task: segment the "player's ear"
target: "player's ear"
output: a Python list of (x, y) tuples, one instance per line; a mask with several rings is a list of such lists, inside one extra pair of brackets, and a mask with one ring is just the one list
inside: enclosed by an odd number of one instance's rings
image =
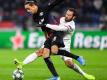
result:
[(73, 16), (73, 19), (77, 18), (75, 17), (77, 16)]

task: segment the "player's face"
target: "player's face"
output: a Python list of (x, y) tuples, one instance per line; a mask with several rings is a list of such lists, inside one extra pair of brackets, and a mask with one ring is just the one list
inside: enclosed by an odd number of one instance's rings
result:
[(65, 15), (65, 19), (66, 21), (70, 21), (74, 19), (74, 14), (73, 16), (74, 12), (72, 11), (70, 11), (68, 10)]
[(26, 11), (32, 14), (37, 13), (38, 9), (38, 6), (34, 4), (25, 4), (25, 7)]

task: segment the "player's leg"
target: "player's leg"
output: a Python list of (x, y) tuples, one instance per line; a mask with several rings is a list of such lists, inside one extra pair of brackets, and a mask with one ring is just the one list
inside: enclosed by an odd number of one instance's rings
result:
[[(53, 37), (54, 41), (52, 43), (51, 49), (51, 53), (58, 55), (62, 55), (65, 56), (70, 57), (78, 61), (81, 65), (85, 65), (85, 62), (82, 56), (79, 56), (67, 51), (68, 50), (58, 49), (61, 47), (65, 47), (63, 46), (67, 44), (68, 46), (69, 44), (69, 48), (70, 46), (70, 41), (67, 40), (67, 41), (62, 41), (64, 40), (60, 38), (60, 40), (57, 36), (55, 40)], [(69, 43), (66, 43), (68, 42), (69, 42)]]
[(78, 56), (72, 53), (62, 49), (59, 49), (57, 55), (61, 55), (72, 58), (78, 61), (81, 65), (85, 65), (85, 61), (82, 56)]
[(73, 62), (72, 58), (67, 57), (63, 56), (62, 57), (63, 61), (65, 62), (66, 66), (74, 70), (82, 75), (86, 74), (85, 73), (85, 72), (82, 71), (78, 66), (78, 65)]
[(27, 57), (24, 59), (23, 64), (24, 65), (28, 64), (34, 61), (39, 57), (42, 56), (43, 50), (43, 48), (41, 48), (41, 49), (31, 54)]
[(43, 55), (42, 55), (46, 64), (47, 64), (48, 69), (49, 69), (53, 76), (54, 77), (47, 79), (50, 80), (60, 80), (60, 78), (57, 72), (56, 71), (52, 61), (51, 60), (50, 56), (49, 58), (50, 54), (50, 49), (51, 43), (51, 39), (49, 39), (45, 41), (44, 46)]
[[(75, 63), (74, 65), (72, 58), (64, 56), (61, 56), (63, 61), (64, 61), (67, 66), (68, 67), (83, 75), (85, 74)], [(64, 40), (65, 47), (61, 49), (68, 51), (69, 53), (70, 51), (70, 42), (72, 41), (68, 40)]]
[[(67, 66), (68, 67), (71, 69), (72, 69), (83, 76), (87, 79), (92, 79), (93, 80), (95, 77), (91, 75), (86, 74), (78, 65), (73, 62), (72, 58), (64, 56), (61, 56), (63, 60)], [(70, 52), (70, 44), (68, 44), (72, 41), (70, 40), (64, 40), (65, 47), (61, 49), (67, 50), (66, 51)], [(88, 76), (87, 77), (87, 75), (88, 75)]]
[(63, 56), (62, 57), (63, 61), (64, 61), (68, 68), (72, 69), (78, 73), (80, 74), (87, 79), (91, 80), (95, 80), (95, 77), (92, 75), (90, 75), (84, 72), (78, 65), (73, 62), (72, 58), (67, 57)]
[(24, 64), (25, 65), (28, 64), (34, 61), (40, 56), (42, 56), (43, 48), (41, 48), (41, 49), (33, 53), (32, 53), (25, 58), (22, 62), (16, 59), (14, 61), (17, 66), (17, 68), (22, 68)]

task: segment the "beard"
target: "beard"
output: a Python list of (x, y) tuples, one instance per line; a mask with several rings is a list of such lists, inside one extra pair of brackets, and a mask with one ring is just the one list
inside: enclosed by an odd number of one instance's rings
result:
[(73, 20), (73, 16), (71, 19), (69, 19), (65, 17), (65, 21), (68, 22), (72, 21)]

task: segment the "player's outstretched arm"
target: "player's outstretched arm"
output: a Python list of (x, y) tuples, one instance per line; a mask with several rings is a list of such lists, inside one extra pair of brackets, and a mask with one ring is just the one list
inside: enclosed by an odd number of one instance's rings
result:
[(58, 31), (69, 31), (74, 30), (73, 27), (72, 27), (69, 25), (56, 25), (48, 24), (45, 26), (53, 30)]

